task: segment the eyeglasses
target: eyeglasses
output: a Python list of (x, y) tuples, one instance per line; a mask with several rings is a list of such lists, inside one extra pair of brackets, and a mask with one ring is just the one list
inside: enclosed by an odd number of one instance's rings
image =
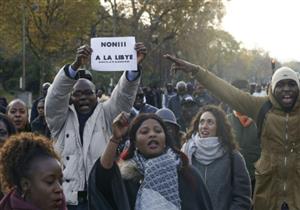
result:
[(96, 93), (92, 90), (86, 90), (82, 91), (78, 90), (72, 93), (72, 96), (77, 97), (81, 97), (83, 95), (88, 96), (90, 96)]

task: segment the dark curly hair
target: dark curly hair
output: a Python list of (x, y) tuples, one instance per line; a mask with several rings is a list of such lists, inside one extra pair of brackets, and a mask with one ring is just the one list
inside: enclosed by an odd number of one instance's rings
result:
[(0, 121), (1, 121), (6, 125), (8, 133), (8, 137), (9, 136), (16, 133), (16, 129), (13, 123), (8, 117), (7, 115), (0, 113)]
[(236, 143), (232, 128), (227, 118), (225, 113), (222, 109), (217, 106), (213, 105), (206, 105), (202, 107), (201, 107), (197, 114), (196, 115), (193, 119), (190, 127), (186, 135), (186, 140), (189, 140), (192, 136), (193, 134), (198, 133), (198, 129), (200, 118), (204, 112), (209, 112), (213, 114), (213, 115), (216, 119), (216, 123), (217, 127), (216, 134), (219, 139), (221, 143), (227, 150), (231, 152), (239, 149), (238, 144)]
[(179, 154), (182, 161), (183, 166), (187, 166), (188, 164), (188, 160), (186, 156), (174, 146), (170, 136), (168, 134), (166, 126), (162, 119), (155, 114), (153, 113), (143, 113), (138, 115), (132, 120), (130, 124), (128, 133), (130, 141), (130, 145), (126, 154), (123, 158), (125, 160), (132, 158), (134, 156), (134, 152), (136, 148), (135, 144), (136, 140), (136, 135), (137, 131), (145, 120), (151, 119), (156, 120), (162, 127), (166, 137), (166, 146), (172, 149), (175, 153)]
[(27, 132), (23, 132), (9, 137), (0, 150), (0, 176), (2, 188), (6, 190), (10, 190), (15, 187), (20, 190), (21, 190), (20, 180), (25, 177), (30, 177), (31, 165), (36, 158), (43, 157), (51, 157), (60, 160), (58, 156), (54, 150), (52, 143), (45, 137), (41, 135), (36, 134)]

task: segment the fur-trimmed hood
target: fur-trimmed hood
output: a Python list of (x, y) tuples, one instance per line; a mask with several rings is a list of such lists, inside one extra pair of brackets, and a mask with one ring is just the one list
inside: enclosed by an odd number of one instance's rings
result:
[(118, 162), (118, 164), (122, 178), (125, 180), (133, 180), (139, 182), (143, 179), (143, 175), (139, 172), (136, 163), (132, 160), (125, 160)]

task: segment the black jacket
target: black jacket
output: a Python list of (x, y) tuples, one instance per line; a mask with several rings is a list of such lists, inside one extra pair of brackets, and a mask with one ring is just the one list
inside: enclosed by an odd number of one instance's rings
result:
[(49, 138), (51, 137), (50, 131), (48, 127), (44, 117), (39, 116), (35, 118), (31, 124), (31, 131), (37, 133), (41, 134)]
[[(133, 164), (126, 160), (119, 169), (118, 165), (114, 164), (112, 168), (108, 170), (103, 168), (98, 160), (95, 164), (90, 174), (88, 191), (89, 209), (92, 210), (133, 210), (135, 205), (136, 197), (142, 178)], [(181, 201), (181, 210), (212, 210), (211, 202), (206, 188), (199, 174), (194, 168), (188, 167), (180, 169), (178, 178), (179, 180), (179, 190)], [(122, 174), (121, 176), (120, 170), (121, 168)]]

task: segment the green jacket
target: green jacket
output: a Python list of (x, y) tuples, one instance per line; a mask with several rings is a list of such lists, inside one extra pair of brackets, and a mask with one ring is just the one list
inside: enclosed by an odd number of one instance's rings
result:
[(256, 97), (242, 91), (230, 85), (230, 84), (204, 69), (199, 67), (197, 75), (199, 82), (203, 84), (210, 91), (226, 103), (227, 103), (235, 110), (245, 114), (256, 121), (259, 111), (264, 103), (269, 99), (273, 105), (271, 110), (266, 114), (266, 118), (263, 125), (261, 137), (261, 155), (255, 166), (256, 184), (254, 194), (254, 210), (276, 210), (280, 209), (283, 202), (287, 203), (290, 209), (300, 209), (300, 120), (300, 115), (299, 96), (292, 111), (289, 113), (284, 112), (272, 94), (265, 97)]
[(257, 136), (257, 128), (255, 123), (253, 120), (252, 122), (248, 127), (244, 127), (240, 122), (238, 118), (233, 114), (235, 113), (230, 113), (227, 117), (233, 128), (235, 135), (236, 140), (238, 143), (240, 147), (240, 151), (244, 158), (246, 163), (247, 169), (249, 173), (251, 180), (255, 180), (255, 169), (254, 165), (255, 163), (258, 159), (260, 155), (261, 150), (260, 147), (260, 142)]

